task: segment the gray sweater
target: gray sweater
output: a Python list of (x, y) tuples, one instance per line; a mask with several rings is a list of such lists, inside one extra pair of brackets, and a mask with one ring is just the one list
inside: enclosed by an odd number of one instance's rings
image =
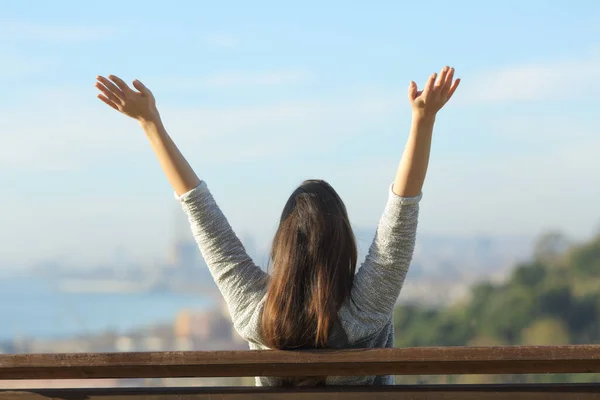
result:
[[(393, 311), (413, 255), (417, 226), (419, 203), (421, 196), (406, 198), (395, 195), (390, 186), (388, 200), (367, 256), (355, 276), (351, 294), (338, 313), (339, 323), (332, 327), (328, 347), (338, 349), (394, 347)], [(215, 281), (227, 304), (235, 329), (249, 344), (250, 349), (268, 349), (262, 342), (260, 332), (260, 322), (266, 294), (267, 274), (253, 262), (215, 201), (206, 184), (203, 180), (198, 187), (179, 197), (182, 206), (188, 217), (194, 237)], [(327, 385), (394, 384), (393, 376), (331, 377), (327, 378)], [(256, 377), (256, 385), (277, 385), (279, 379), (272, 377)]]

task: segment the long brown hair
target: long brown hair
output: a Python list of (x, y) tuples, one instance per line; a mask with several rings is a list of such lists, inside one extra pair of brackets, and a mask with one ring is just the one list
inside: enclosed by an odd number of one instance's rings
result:
[(355, 239), (343, 201), (329, 184), (321, 180), (306, 180), (292, 193), (283, 210), (279, 226), (274, 238), (271, 253), (272, 273), (269, 282), (262, 318), (262, 337), (266, 345), (274, 349), (310, 349), (327, 347), (329, 334), (342, 304), (350, 294), (357, 263), (357, 251)]

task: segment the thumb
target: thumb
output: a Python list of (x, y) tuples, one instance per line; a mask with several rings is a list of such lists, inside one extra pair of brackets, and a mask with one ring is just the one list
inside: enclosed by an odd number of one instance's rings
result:
[(417, 84), (413, 81), (411, 81), (408, 88), (408, 97), (410, 101), (414, 100), (417, 96)]
[(136, 80), (133, 81), (133, 86), (141, 93), (145, 95), (152, 95), (151, 91), (140, 81), (136, 79)]

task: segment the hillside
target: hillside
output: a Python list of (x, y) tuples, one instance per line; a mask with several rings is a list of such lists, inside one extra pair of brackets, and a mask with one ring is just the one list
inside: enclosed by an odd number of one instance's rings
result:
[(508, 345), (547, 345), (600, 343), (600, 235), (585, 243), (570, 244), (558, 234), (548, 234), (540, 239), (532, 252), (531, 262), (516, 265), (504, 283), (481, 282), (471, 287), (470, 298), (466, 301), (444, 307), (434, 308), (413, 304), (399, 305), (395, 312), (396, 347), (413, 346)]

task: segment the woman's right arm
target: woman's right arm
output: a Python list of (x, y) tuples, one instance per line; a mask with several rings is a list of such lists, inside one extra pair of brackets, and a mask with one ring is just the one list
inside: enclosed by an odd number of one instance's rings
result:
[(98, 95), (98, 98), (113, 108), (138, 121), (143, 129), (168, 180), (179, 197), (200, 185), (200, 180), (179, 150), (166, 131), (157, 108), (155, 99), (151, 91), (137, 80), (132, 83), (139, 92), (133, 91), (123, 80), (111, 74), (108, 79), (99, 75), (96, 87), (103, 93)]
[(430, 77), (423, 91), (418, 91), (415, 83), (411, 82), (409, 89), (409, 98), (413, 111), (410, 133), (394, 182), (390, 189), (386, 206), (367, 256), (355, 278), (350, 300), (340, 311), (341, 319), (352, 326), (346, 326), (350, 341), (357, 340), (377, 331), (391, 319), (394, 307), (405, 279), (414, 251), (421, 193), (427, 170), (433, 130), (436, 114), (451, 97), (460, 81), (453, 81), (454, 70), (445, 66), (439, 77), (435, 73)]
[(194, 237), (216, 283), (227, 302), (234, 324), (243, 337), (247, 337), (246, 328), (254, 325), (254, 308), (264, 295), (266, 288), (266, 273), (254, 264), (215, 201), (205, 182), (200, 180), (166, 131), (156, 107), (154, 96), (140, 81), (134, 81), (135, 92), (117, 76), (109, 76), (110, 80), (99, 76), (96, 86), (102, 93), (98, 97), (111, 107), (137, 120), (143, 129), (166, 176), (188, 216)]

